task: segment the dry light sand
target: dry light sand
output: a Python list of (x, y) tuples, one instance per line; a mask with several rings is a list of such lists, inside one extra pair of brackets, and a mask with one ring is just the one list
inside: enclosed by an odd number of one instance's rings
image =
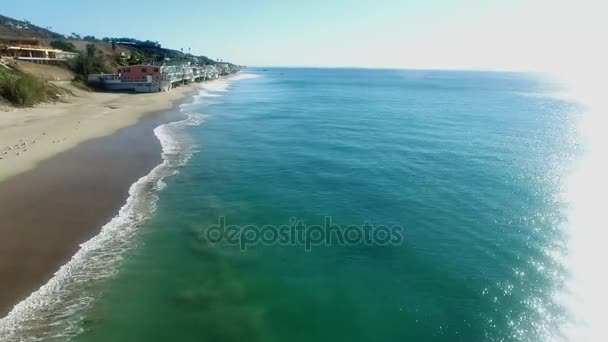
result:
[(200, 83), (179, 87), (168, 92), (147, 94), (91, 93), (74, 89), (69, 89), (76, 95), (68, 99), (69, 103), (44, 104), (31, 108), (0, 110), (0, 182), (35, 167), (37, 163), (76, 146), (80, 143), (94, 138), (109, 135), (121, 128), (135, 124), (144, 114), (170, 109), (176, 101), (202, 86)]

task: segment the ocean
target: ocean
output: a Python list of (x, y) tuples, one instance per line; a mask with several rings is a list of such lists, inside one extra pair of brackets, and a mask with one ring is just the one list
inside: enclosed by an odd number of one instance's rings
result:
[(129, 199), (118, 215), (42, 288), (0, 321), (6, 338), (94, 341), (536, 341), (565, 339), (572, 314), (564, 298), (572, 272), (563, 261), (568, 254), (569, 199), (564, 194), (565, 183), (583, 153), (576, 127), (584, 107), (559, 95), (564, 89), (543, 74), (493, 72), (339, 69), (253, 68), (230, 80), (222, 80), (186, 101), (177, 109), (185, 119), (158, 127), (155, 131), (163, 146), (163, 163), (131, 187)]

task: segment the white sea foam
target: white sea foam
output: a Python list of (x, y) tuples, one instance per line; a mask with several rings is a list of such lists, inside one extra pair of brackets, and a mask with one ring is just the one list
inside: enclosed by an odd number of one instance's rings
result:
[(159, 192), (165, 187), (163, 179), (178, 172), (178, 168), (186, 163), (195, 151), (195, 147), (185, 134), (181, 134), (183, 127), (202, 124), (206, 117), (194, 109), (210, 91), (227, 91), (230, 81), (252, 77), (244, 74), (207, 83), (202, 86), (202, 90), (194, 96), (192, 102), (181, 105), (180, 109), (187, 117), (183, 120), (158, 126), (154, 131), (162, 146), (162, 163), (157, 166), (148, 174), (131, 185), (126, 202), (112, 220), (102, 227), (100, 233), (80, 246), (80, 250), (72, 257), (70, 261), (61, 267), (47, 283), (13, 308), (8, 315), (0, 320), (0, 341), (32, 341), (65, 340), (81, 332), (81, 323), (85, 316), (85, 312), (100, 295), (91, 290), (91, 284), (112, 277), (116, 272), (125, 252), (133, 248), (139, 229), (154, 211)]

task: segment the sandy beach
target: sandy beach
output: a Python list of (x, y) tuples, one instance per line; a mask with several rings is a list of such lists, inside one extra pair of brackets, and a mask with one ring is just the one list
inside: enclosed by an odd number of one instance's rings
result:
[(201, 85), (201, 84), (179, 87), (169, 92), (145, 94), (99, 93), (82, 91), (71, 87), (70, 90), (75, 94), (68, 99), (69, 103), (49, 103), (30, 108), (10, 109), (0, 112), (0, 183), (10, 177), (34, 168), (37, 163), (70, 149), (87, 140), (112, 134), (121, 128), (134, 124), (146, 114), (170, 109), (177, 100), (181, 99)]
[(163, 123), (180, 119), (182, 114), (172, 109), (178, 101), (204, 85), (197, 84), (178, 88), (170, 92), (157, 94), (129, 94), (76, 92), (70, 103), (46, 104), (28, 109), (17, 109), (7, 112), (0, 112), (0, 205), (0, 317), (9, 312), (12, 307), (48, 281), (59, 268), (79, 249), (79, 245), (97, 234), (100, 228), (114, 216), (127, 198), (129, 186), (161, 162), (161, 146), (152, 129)]

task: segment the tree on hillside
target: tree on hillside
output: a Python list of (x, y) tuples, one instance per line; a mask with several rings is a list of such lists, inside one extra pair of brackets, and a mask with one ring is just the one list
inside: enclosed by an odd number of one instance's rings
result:
[(94, 57), (96, 52), (96, 46), (93, 44), (88, 44), (87, 43), (86, 48), (87, 57)]
[(112, 68), (105, 62), (104, 57), (102, 51), (97, 50), (95, 44), (86, 44), (86, 53), (80, 53), (79, 58), (73, 60), (72, 68), (77, 74), (85, 76), (89, 74), (98, 73), (107, 73), (112, 72)]
[(54, 48), (55, 49), (57, 49), (70, 52), (77, 52), (76, 48), (72, 43), (61, 40), (55, 40), (50, 42), (50, 46)]

